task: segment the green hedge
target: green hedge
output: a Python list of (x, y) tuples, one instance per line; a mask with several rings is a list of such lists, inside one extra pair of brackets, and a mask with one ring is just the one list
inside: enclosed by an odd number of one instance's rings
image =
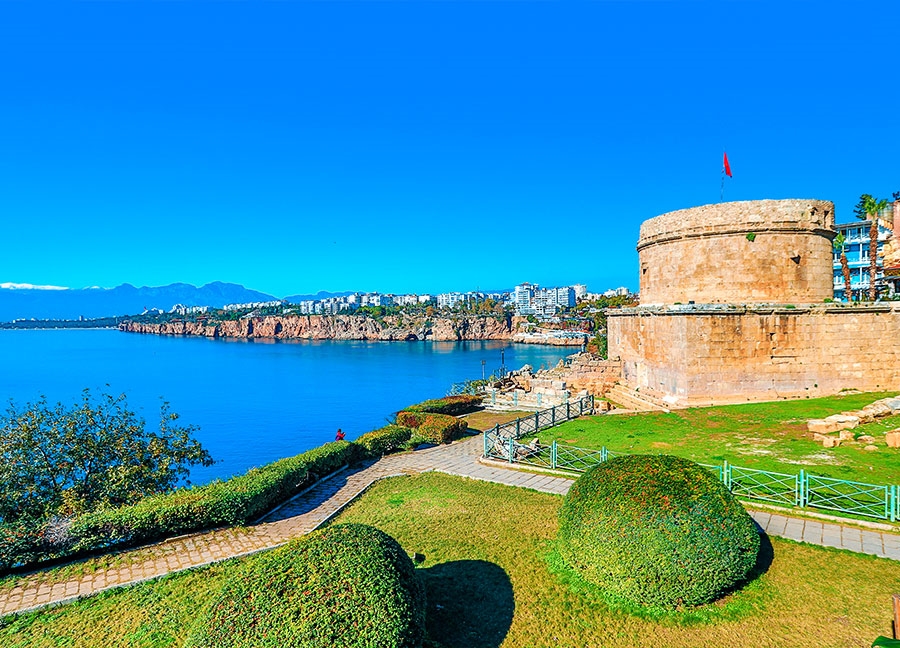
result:
[(411, 437), (412, 432), (410, 428), (398, 425), (390, 425), (369, 432), (356, 439), (355, 443), (362, 447), (367, 455), (372, 456), (380, 456), (388, 453), (403, 446)]
[(323, 648), (335, 646), (350, 648), (420, 648), (424, 637), (425, 595), (410, 558), (393, 538), (375, 528), (357, 523), (332, 526), (251, 559), (229, 579), (192, 630), (186, 645), (191, 648), (258, 648), (264, 646), (291, 648)]
[(13, 524), (0, 523), (0, 573), (45, 562), (131, 546), (204, 529), (249, 523), (294, 495), (306, 484), (364, 456), (377, 457), (402, 447), (412, 436), (414, 427), (416, 439), (436, 443), (447, 443), (462, 436), (468, 424), (442, 412), (459, 413), (477, 408), (482, 401), (478, 396), (462, 395), (426, 401), (398, 414), (396, 423), (364, 434), (354, 443), (344, 441), (329, 443), (296, 456), (280, 460), (230, 479), (192, 488), (183, 488), (146, 498), (133, 505), (88, 513), (69, 520), (53, 520), (23, 521)]
[(609, 460), (583, 474), (572, 486), (559, 513), (559, 550), (565, 561), (587, 580), (615, 596), (637, 604), (666, 607), (691, 606), (713, 601), (745, 580), (756, 563), (760, 540), (754, 522), (733, 496), (711, 472), (688, 460), (670, 456), (630, 455)]
[(307, 484), (357, 459), (360, 452), (359, 446), (346, 441), (329, 443), (296, 456), (253, 469), (241, 476), (192, 488), (183, 488), (144, 499), (134, 505), (108, 510), (100, 510), (76, 517), (62, 527), (57, 522), (49, 521), (19, 525), (0, 525), (0, 570), (4, 571), (41, 562), (110, 549), (117, 549), (184, 533), (222, 526), (231, 526), (250, 522), (298, 492)]
[(443, 414), (455, 416), (470, 413), (482, 407), (483, 399), (481, 396), (466, 394), (428, 400), (421, 403), (407, 407), (404, 411), (426, 413)]
[(396, 420), (398, 425), (412, 428), (415, 435), (423, 440), (439, 444), (448, 443), (463, 436), (468, 427), (468, 423), (448, 415), (402, 411), (397, 414)]

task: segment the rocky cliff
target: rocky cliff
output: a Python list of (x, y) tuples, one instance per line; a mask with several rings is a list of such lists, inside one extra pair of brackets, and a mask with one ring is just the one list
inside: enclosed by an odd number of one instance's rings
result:
[(436, 341), (485, 340), (507, 340), (512, 338), (521, 320), (515, 317), (497, 319), (490, 317), (433, 318), (429, 320), (406, 316), (387, 316), (379, 319), (355, 315), (312, 315), (308, 316), (272, 316), (226, 321), (176, 321), (157, 323), (126, 321), (120, 324), (119, 331), (165, 335), (198, 336), (213, 338), (343, 340), (404, 341), (428, 340)]

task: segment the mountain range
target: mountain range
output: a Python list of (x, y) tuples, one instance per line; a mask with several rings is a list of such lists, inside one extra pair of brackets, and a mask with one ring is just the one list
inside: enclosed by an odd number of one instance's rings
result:
[(60, 289), (46, 286), (31, 286), (27, 284), (0, 284), (0, 321), (10, 321), (18, 319), (68, 319), (108, 317), (139, 314), (154, 307), (168, 312), (174, 305), (222, 307), (227, 304), (270, 301), (275, 300), (273, 296), (232, 283), (213, 282), (199, 287), (183, 283), (178, 283), (157, 287), (136, 287), (126, 283), (113, 288)]

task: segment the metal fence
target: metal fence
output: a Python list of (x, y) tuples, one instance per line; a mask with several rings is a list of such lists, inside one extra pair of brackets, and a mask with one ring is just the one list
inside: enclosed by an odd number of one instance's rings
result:
[(485, 456), (487, 456), (488, 436), (492, 437), (492, 442), (498, 440), (518, 439), (523, 436), (536, 434), (540, 430), (549, 428), (564, 422), (593, 412), (594, 404), (594, 398), (592, 394), (573, 401), (568, 401), (562, 404), (521, 417), (507, 423), (495, 425), (492, 429), (485, 433)]
[[(699, 464), (715, 473), (734, 495), (742, 498), (810, 509), (818, 509), (885, 520), (893, 522), (900, 520), (900, 485), (878, 485), (813, 475), (802, 469), (798, 475), (746, 468), (730, 464), (726, 461), (721, 465)], [(497, 427), (484, 433), (484, 457), (529, 466), (580, 473), (611, 458), (626, 454), (611, 451), (604, 447), (597, 450), (559, 444), (555, 441), (548, 445), (518, 443), (518, 439), (550, 426), (544, 424), (546, 411)], [(559, 424), (567, 419), (558, 418)]]

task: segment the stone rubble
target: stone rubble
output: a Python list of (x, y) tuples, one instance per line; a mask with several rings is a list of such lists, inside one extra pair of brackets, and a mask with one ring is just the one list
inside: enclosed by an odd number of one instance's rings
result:
[[(870, 423), (880, 418), (900, 414), (900, 396), (881, 399), (864, 407), (860, 410), (844, 412), (821, 419), (811, 419), (807, 421), (807, 429), (815, 441), (823, 444), (826, 449), (840, 446), (842, 442), (851, 442), (855, 441), (867, 445), (864, 449), (871, 451), (878, 449), (873, 444), (876, 438), (868, 434), (857, 437), (850, 431), (862, 424)], [(893, 448), (900, 448), (900, 428), (885, 433), (888, 447)], [(838, 432), (838, 436), (833, 435)]]

